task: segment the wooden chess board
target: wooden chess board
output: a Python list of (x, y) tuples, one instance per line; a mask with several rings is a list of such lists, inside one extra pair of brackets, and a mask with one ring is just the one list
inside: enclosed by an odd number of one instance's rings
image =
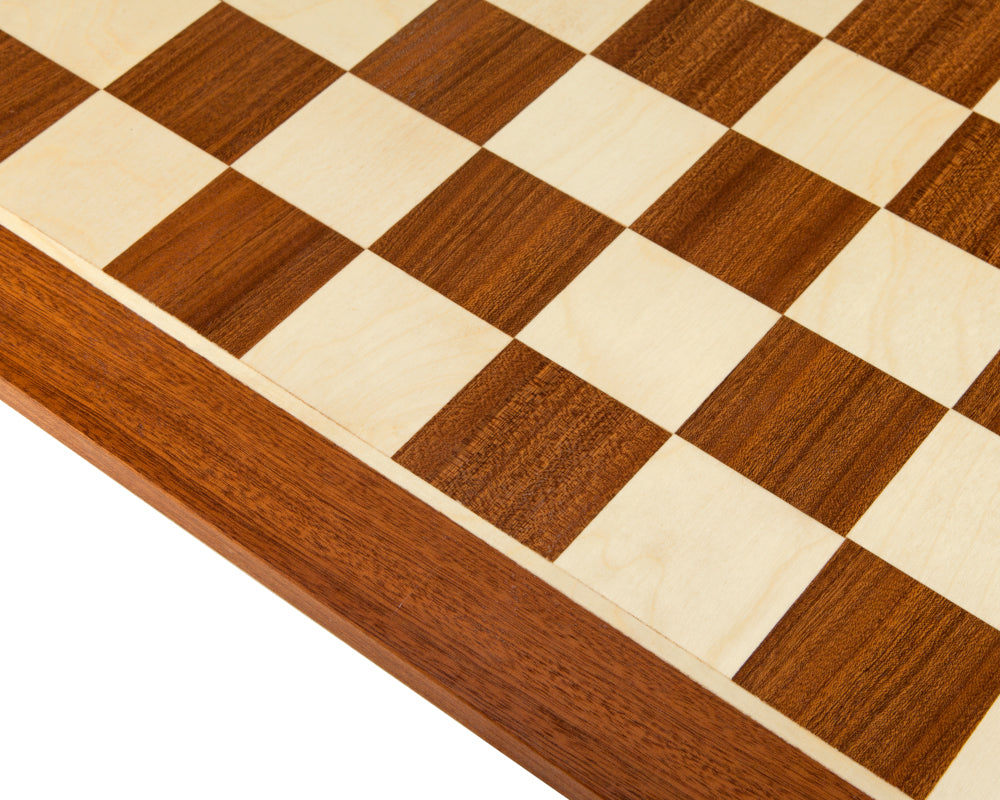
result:
[(1000, 5), (990, 0), (268, 0), (3, 0), (0, 16), (0, 396), (552, 785), (574, 798), (988, 799), (1000, 786), (1000, 156)]

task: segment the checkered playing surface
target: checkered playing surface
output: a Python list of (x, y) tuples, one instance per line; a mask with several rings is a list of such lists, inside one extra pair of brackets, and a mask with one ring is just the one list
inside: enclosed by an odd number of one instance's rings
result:
[(991, 0), (580, 0), (237, 1), (11, 0), (0, 4), (0, 206), (119, 280), (511, 536), (549, 559), (913, 798), (993, 798), (1000, 774), (990, 754), (1000, 750), (1000, 27), (1000, 7)]

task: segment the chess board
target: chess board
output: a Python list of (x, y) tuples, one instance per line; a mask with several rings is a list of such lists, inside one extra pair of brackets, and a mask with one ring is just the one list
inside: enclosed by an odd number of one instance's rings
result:
[(1000, 183), (1000, 6), (992, 0), (303, 0), (2, 0), (0, 13), (0, 396), (317, 620), (571, 798), (986, 799), (1000, 787)]

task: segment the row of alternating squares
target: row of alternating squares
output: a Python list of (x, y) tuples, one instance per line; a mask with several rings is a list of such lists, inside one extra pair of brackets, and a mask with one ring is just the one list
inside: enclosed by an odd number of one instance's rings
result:
[[(786, 314), (947, 406), (955, 404), (997, 351), (996, 270), (738, 132), (723, 127), (587, 56), (489, 142), (508, 159), (484, 150), (352, 75), (342, 75), (236, 162), (238, 173), (103, 92), (88, 99), (0, 165), (0, 200), (11, 210), (110, 272), (239, 356), (246, 352), (365, 246), (507, 334), (523, 338), (658, 423), (674, 431), (760, 336), (733, 334), (726, 359), (710, 360), (681, 387), (663, 388), (673, 381), (677, 361), (699, 351), (699, 338), (674, 360), (654, 359), (647, 378), (615, 373), (623, 336), (609, 337), (598, 325), (588, 342), (566, 332), (559, 315), (576, 315), (609, 289), (616, 271), (645, 271), (642, 281), (668, 280), (668, 253), (622, 237), (622, 223), (770, 308)], [(889, 208), (957, 245), (996, 264), (991, 237), (993, 169), (1000, 126), (974, 114), (922, 168)], [(768, 315), (740, 294), (707, 289), (708, 281), (687, 279), (707, 329), (722, 311), (765, 320)], [(562, 113), (563, 129), (590, 133), (558, 139), (550, 157), (535, 157), (531, 144), (563, 111), (585, 108), (588, 91), (601, 86), (602, 103), (574, 115)], [(209, 26), (211, 47), (260, 24), (220, 5), (198, 22)], [(992, 420), (988, 374), (958, 407), (981, 421)], [(45, 61), (15, 41), (5, 41), (27, 84)], [(69, 100), (78, 103), (91, 90), (55, 68), (49, 77), (69, 80)], [(633, 342), (665, 333), (661, 308)], [(199, 253), (179, 276), (168, 267), (173, 252)], [(663, 156), (655, 132), (669, 130), (676, 146)], [(164, 52), (196, 38), (189, 27)], [(605, 120), (621, 117), (631, 124), (609, 128)], [(245, 215), (239, 210), (249, 201), (261, 212)], [(605, 142), (598, 133), (610, 130), (619, 141)]]
[[(796, 27), (749, 3), (651, 2), (595, 52), (605, 60), (589, 57), (483, 0), (443, 0), (426, 8), (402, 2), (395, 19), (403, 28), (353, 68), (368, 84), (338, 79), (341, 68), (228, 4), (215, 5), (110, 84), (106, 90), (227, 163), (239, 160), (238, 168), (365, 247), (473, 152), (471, 139), (623, 225), (649, 226), (650, 207), (726, 133), (697, 91), (663, 93), (670, 81), (645, 75), (654, 54), (681, 49), (662, 69), (683, 67), (676, 80), (694, 80), (701, 71), (720, 76), (741, 60), (725, 50), (705, 64), (685, 64), (683, 52), (702, 53), (704, 40), (742, 43), (752, 31)], [(995, 124), (869, 60), (813, 34), (782, 69), (765, 69), (770, 77), (730, 120), (741, 134), (878, 206), (890, 201), (901, 214), (988, 260), (996, 259), (986, 227), (993, 215), (947, 215), (954, 203), (987, 195), (989, 175), (985, 169), (956, 168), (950, 156), (977, 142), (992, 154)], [(14, 85), (0, 141), (8, 155), (93, 90), (71, 75), (8, 39), (4, 51)], [(50, 13), (0, 14), (0, 20), (50, 49), (58, 46), (28, 23), (60, 16)], [(305, 12), (276, 15), (250, 1), (248, 10), (298, 36)], [(164, 16), (162, 35), (180, 25), (203, 7), (183, 4)], [(794, 297), (794, 284), (774, 293), (750, 292), (782, 311)], [(741, 148), (730, 146), (700, 165), (703, 173), (727, 158), (738, 166)], [(374, 85), (421, 114), (409, 116), (364, 87)], [(51, 88), (51, 105), (24, 113), (26, 97), (40, 107), (38, 88)], [(405, 138), (416, 163), (403, 163), (399, 153), (382, 154)], [(428, 116), (460, 135), (450, 138), (424, 123)], [(782, 50), (770, 45), (750, 48), (753, 59)], [(704, 36), (685, 44), (682, 32), (707, 28)], [(726, 87), (748, 85), (741, 71), (739, 80), (722, 80)], [(367, 20), (382, 36), (395, 29)], [(803, 268), (805, 278), (818, 267), (815, 259)], [(668, 207), (680, 198), (668, 194), (659, 205)], [(950, 179), (940, 188), (937, 172)], [(914, 176), (936, 151), (935, 160)]]

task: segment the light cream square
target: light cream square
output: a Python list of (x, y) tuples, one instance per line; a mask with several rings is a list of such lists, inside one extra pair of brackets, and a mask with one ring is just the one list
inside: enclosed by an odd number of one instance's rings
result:
[(556, 561), (557, 565), (724, 674), (732, 676), (756, 648), (842, 543), (841, 537), (685, 441), (674, 435), (617, 495)]
[(1000, 437), (954, 411), (949, 411), (850, 532), (850, 538), (993, 626), (1000, 628)]
[(726, 127), (604, 63), (589, 56), (580, 61), (486, 144), (486, 148), (623, 224), (630, 225), (726, 132)]
[(929, 800), (996, 800), (1000, 777), (1000, 701), (996, 701), (975, 729), (941, 779), (929, 795)]
[(589, 52), (594, 49), (625, 23), (646, 4), (649, 0), (495, 0), (493, 4), (530, 23), (584, 52)]
[(234, 168), (366, 248), (470, 158), (479, 149), (473, 143), (350, 74), (346, 73), (236, 162)]
[(170, 0), (166, 2), (151, 2), (147, 0), (0, 0), (0, 28), (98, 87), (107, 85), (216, 5), (215, 0)]
[(243, 361), (389, 456), (394, 453), (511, 341), (509, 337), (367, 250), (343, 269), (245, 355)]
[(0, 204), (65, 247), (101, 268), (221, 173), (226, 165), (108, 94), (98, 92), (0, 164)]
[(350, 69), (429, 6), (434, 0), (231, 0), (230, 4), (345, 69)]
[(517, 338), (668, 430), (677, 430), (778, 319), (779, 314), (639, 235), (626, 230), (523, 330)]
[(789, 72), (754, 108), (747, 112), (734, 129), (880, 206), (894, 197), (904, 185), (970, 114), (969, 110), (881, 66), (825, 39)]
[(768, 10), (822, 36), (826, 36), (859, 4), (859, 0), (754, 0), (755, 4)]
[(1000, 270), (885, 210), (878, 212), (787, 311), (788, 316), (946, 406), (955, 404), (1000, 348)]
[(1000, 122), (1000, 81), (992, 87), (992, 88), (975, 107), (976, 112), (997, 122)]

